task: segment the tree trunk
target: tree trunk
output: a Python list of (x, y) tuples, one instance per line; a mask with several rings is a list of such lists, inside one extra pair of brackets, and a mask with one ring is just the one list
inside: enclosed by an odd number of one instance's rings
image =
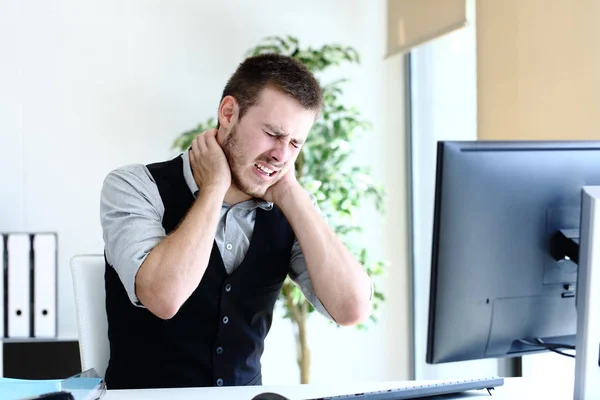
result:
[(294, 327), (297, 350), (297, 360), (300, 370), (300, 378), (301, 384), (307, 384), (310, 380), (310, 351), (308, 345), (306, 323), (308, 312), (308, 302), (303, 298), (297, 305), (294, 301), (292, 293), (293, 293), (293, 284), (287, 282), (284, 286), (282, 291), (285, 296), (287, 308), (290, 313), (290, 318)]
[(296, 336), (298, 353), (298, 363), (300, 368), (301, 384), (308, 384), (310, 379), (310, 352), (307, 341), (307, 331), (306, 327), (307, 307), (306, 301), (302, 301), (301, 306), (300, 319), (296, 322), (298, 327)]

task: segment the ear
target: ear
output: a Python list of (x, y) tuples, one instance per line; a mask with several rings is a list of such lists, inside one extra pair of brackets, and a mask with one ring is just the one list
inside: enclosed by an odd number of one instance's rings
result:
[(237, 102), (235, 98), (231, 96), (225, 96), (222, 100), (219, 107), (218, 111), (218, 115), (219, 123), (225, 130), (229, 130), (233, 126), (237, 120), (239, 112), (239, 107)]

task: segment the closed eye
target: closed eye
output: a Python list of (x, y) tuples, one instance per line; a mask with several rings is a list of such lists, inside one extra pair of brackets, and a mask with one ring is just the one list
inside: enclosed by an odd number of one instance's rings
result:
[[(273, 138), (278, 138), (285, 139), (287, 135), (275, 134), (270, 132), (266, 130), (263, 130), (264, 133), (269, 136)], [(295, 140), (290, 141), (290, 142), (294, 148), (299, 149), (301, 146), (303, 144)]]

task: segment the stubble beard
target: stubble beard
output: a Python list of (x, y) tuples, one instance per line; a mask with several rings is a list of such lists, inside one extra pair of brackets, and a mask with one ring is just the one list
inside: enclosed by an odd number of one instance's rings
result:
[(241, 176), (241, 169), (238, 160), (243, 159), (243, 155), (242, 155), (238, 145), (239, 139), (239, 133), (236, 126), (235, 126), (225, 140), (223, 144), (223, 151), (229, 164), (231, 172), (231, 177), (233, 185), (237, 187), (237, 189), (246, 194), (253, 197), (259, 198), (263, 198), (269, 186), (263, 185), (251, 185), (244, 182)]

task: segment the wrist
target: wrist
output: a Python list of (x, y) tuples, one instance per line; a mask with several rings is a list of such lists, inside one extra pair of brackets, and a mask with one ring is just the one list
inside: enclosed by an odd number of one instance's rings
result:
[(221, 183), (212, 183), (210, 184), (206, 184), (199, 188), (200, 192), (201, 193), (205, 193), (208, 195), (220, 197), (222, 199), (224, 198), (226, 193), (229, 188), (229, 186)]
[(275, 204), (277, 204), (282, 210), (291, 206), (292, 206), (304, 196), (308, 197), (306, 193), (299, 183), (294, 183), (296, 184), (291, 185), (278, 193), (274, 200)]

